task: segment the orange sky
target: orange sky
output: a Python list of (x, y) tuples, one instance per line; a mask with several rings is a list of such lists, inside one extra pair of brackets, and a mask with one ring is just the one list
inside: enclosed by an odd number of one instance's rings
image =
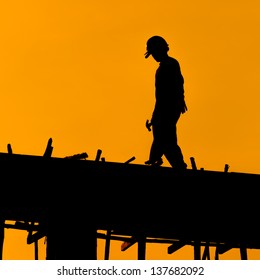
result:
[[(43, 155), (49, 137), (53, 139), (53, 156), (62, 157), (87, 151), (90, 159), (94, 159), (98, 148), (103, 150), (102, 156), (108, 161), (123, 162), (133, 156), (137, 157), (134, 163), (143, 163), (148, 157), (152, 136), (145, 128), (145, 121), (151, 117), (154, 103), (154, 74), (158, 65), (152, 58), (144, 59), (146, 40), (153, 35), (162, 35), (170, 45), (170, 54), (179, 60), (185, 81), (185, 94), (189, 112), (181, 117), (178, 127), (179, 141), (186, 161), (190, 167), (190, 157), (194, 157), (199, 168), (222, 171), (226, 163), (230, 165), (229, 171), (255, 173), (260, 173), (260, 133), (258, 127), (259, 120), (260, 88), (259, 76), (260, 54), (259, 12), (260, 4), (257, 0), (227, 0), (211, 1), (203, 0), (127, 1), (112, 0), (110, 1), (56, 0), (23, 1), (1, 2), (0, 15), (1, 44), (0, 49), (0, 88), (2, 107), (0, 114), (1, 141), (0, 150), (5, 153), (10, 142), (14, 153)], [(4, 258), (31, 258), (29, 246), (23, 246), (24, 238), (23, 233), (17, 232), (13, 235), (8, 229)], [(159, 255), (155, 244), (150, 254)], [(189, 256), (188, 248), (181, 256)], [(166, 253), (161, 258), (169, 258)], [(234, 251), (232, 259), (237, 255)], [(165, 159), (164, 165), (169, 166)]]

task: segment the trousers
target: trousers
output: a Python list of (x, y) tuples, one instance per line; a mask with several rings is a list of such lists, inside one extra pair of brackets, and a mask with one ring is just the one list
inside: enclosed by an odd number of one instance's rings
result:
[(183, 156), (182, 151), (178, 144), (177, 137), (177, 123), (180, 117), (180, 112), (174, 119), (163, 121), (159, 120), (157, 121), (153, 121), (152, 128), (153, 137), (153, 141), (150, 149), (149, 162), (155, 162), (161, 159), (162, 156), (164, 155), (172, 167), (177, 167), (181, 166), (186, 165)]

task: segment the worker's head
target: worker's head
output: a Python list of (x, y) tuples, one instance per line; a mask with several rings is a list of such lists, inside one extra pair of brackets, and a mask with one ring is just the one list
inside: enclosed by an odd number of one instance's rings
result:
[(168, 43), (166, 41), (163, 37), (159, 36), (155, 35), (157, 36), (152, 36), (152, 37), (148, 39), (146, 46), (147, 51), (145, 54), (145, 58), (147, 58), (151, 55), (153, 56), (155, 60), (160, 61), (160, 58), (166, 56), (169, 49)]

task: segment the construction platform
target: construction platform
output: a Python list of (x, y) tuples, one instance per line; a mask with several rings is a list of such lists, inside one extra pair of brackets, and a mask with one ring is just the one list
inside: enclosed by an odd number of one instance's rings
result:
[[(244, 173), (190, 169), (183, 171), (178, 171), (170, 167), (160, 167), (129, 163), (108, 162), (100, 160), (79, 160), (75, 158), (57, 158), (49, 156), (39, 156), (5, 153), (0, 153), (1, 194), (0, 213), (0, 250), (4, 243), (4, 228), (12, 227), (18, 229), (24, 229), (28, 231), (28, 244), (35, 242), (44, 236), (47, 236), (47, 259), (74, 260), (97, 260), (97, 238), (103, 238), (107, 240), (107, 251), (110, 239), (126, 241), (125, 249), (133, 244), (138, 242), (138, 254), (137, 259), (145, 259), (145, 243), (150, 242), (173, 242), (169, 247), (169, 254), (188, 244), (194, 246), (194, 260), (208, 257), (206, 250), (202, 255), (201, 246), (215, 246), (220, 253), (231, 248), (241, 248), (241, 259), (247, 259), (246, 249), (260, 249), (259, 205), (258, 188), (260, 184), (260, 175)], [(107, 234), (99, 234), (98, 230), (103, 230)], [(14, 221), (15, 225), (8, 224), (8, 221)], [(108, 250), (104, 258), (109, 258)]]

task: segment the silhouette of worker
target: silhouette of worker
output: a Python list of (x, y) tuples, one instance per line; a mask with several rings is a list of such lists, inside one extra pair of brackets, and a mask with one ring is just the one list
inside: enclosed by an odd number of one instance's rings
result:
[(176, 59), (168, 55), (169, 48), (168, 44), (164, 38), (160, 36), (153, 36), (147, 40), (147, 51), (144, 58), (147, 58), (151, 55), (160, 64), (156, 71), (155, 78), (155, 104), (152, 116), (151, 121), (146, 120), (146, 128), (150, 131), (152, 126), (153, 137), (153, 141), (151, 146), (149, 160), (145, 162), (145, 164), (152, 165), (159, 165), (163, 164), (162, 157), (164, 155), (172, 167), (179, 169), (186, 169), (187, 165), (184, 161), (183, 155), (181, 149), (178, 145), (177, 140), (177, 123), (181, 115), (187, 111), (187, 107), (185, 103), (184, 92), (184, 79), (182, 75), (179, 63)]

